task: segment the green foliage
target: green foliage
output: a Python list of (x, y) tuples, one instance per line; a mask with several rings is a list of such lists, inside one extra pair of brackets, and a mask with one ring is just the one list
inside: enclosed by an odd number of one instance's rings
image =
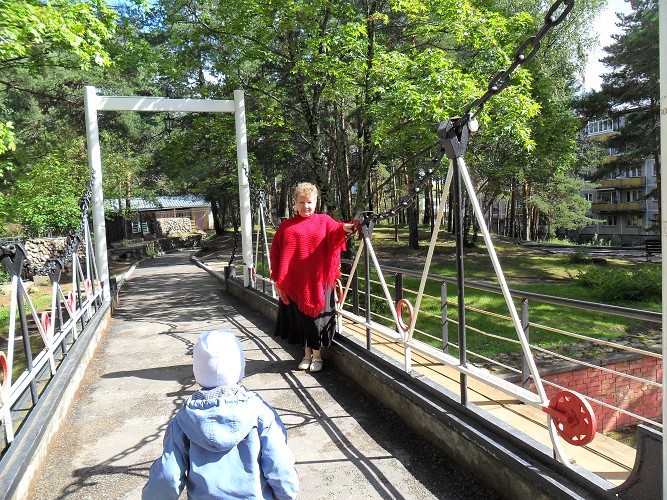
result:
[(659, 299), (661, 295), (661, 287), (662, 279), (660, 266), (646, 265), (634, 270), (619, 268), (602, 268), (594, 267), (580, 273), (576, 279), (579, 284), (590, 289), (600, 297), (608, 301), (617, 301), (621, 300), (634, 301), (643, 301)]
[(584, 228), (594, 220), (584, 214), (590, 209), (590, 203), (581, 197), (578, 193), (585, 185), (583, 180), (577, 179), (563, 173), (558, 173), (529, 198), (529, 203), (546, 216), (548, 237), (553, 237), (559, 228), (568, 230)]
[[(0, 78), (7, 89), (25, 91), (30, 87), (21, 81), (21, 76), (24, 71), (32, 76), (39, 75), (46, 67), (50, 71), (54, 68), (65, 66), (86, 69), (96, 65), (110, 65), (110, 60), (104, 44), (113, 36), (116, 11), (110, 8), (104, 0), (54, 0), (47, 2), (36, 0), (0, 0), (0, 29), (2, 41), (0, 45)], [(16, 148), (14, 124), (4, 116), (0, 106), (0, 155)]]
[(81, 214), (78, 202), (89, 186), (85, 183), (86, 163), (74, 163), (77, 145), (73, 144), (71, 148), (53, 152), (36, 163), (31, 170), (17, 179), (10, 195), (5, 198), (4, 206), (9, 214), (10, 219), (29, 228), (31, 233), (41, 234), (47, 227), (57, 230), (71, 231), (79, 226)]

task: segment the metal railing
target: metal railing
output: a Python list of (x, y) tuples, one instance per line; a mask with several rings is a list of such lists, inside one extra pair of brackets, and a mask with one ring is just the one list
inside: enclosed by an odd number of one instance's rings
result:
[[(616, 385), (639, 384), (644, 386), (644, 393), (653, 389), (658, 393), (662, 387), (656, 370), (653, 378), (634, 374), (631, 367), (625, 372), (600, 364), (600, 355), (614, 361), (610, 366), (625, 362), (624, 356), (634, 359), (640, 357), (663, 360), (658, 350), (630, 345), (625, 339), (621, 342), (599, 338), (562, 327), (548, 324), (548, 317), (543, 313), (539, 319), (532, 319), (531, 309), (549, 306), (572, 310), (572, 317), (576, 319), (576, 310), (618, 318), (618, 325), (628, 324), (628, 320), (658, 325), (662, 322), (660, 313), (514, 290), (511, 290), (512, 297), (519, 302), (523, 328), (529, 339), (539, 339), (541, 331), (558, 336), (561, 340), (553, 343), (555, 347), (545, 347), (536, 342), (528, 343), (537, 360), (544, 384), (555, 389), (569, 389), (549, 380), (548, 376), (556, 365), (569, 372), (588, 369), (617, 377), (623, 381)], [(525, 356), (518, 346), (519, 340), (512, 337), (511, 318), (507, 315), (466, 304), (466, 313), (467, 349), (467, 361), (497, 375), (482, 376), (487, 382), (490, 377), (497, 376), (528, 389), (531, 383)], [(422, 316), (415, 329), (414, 344), (434, 347), (445, 354), (461, 349), (454, 336), (458, 327), (455, 300), (448, 299), (448, 286), (456, 289), (456, 279), (439, 275), (428, 274), (431, 288), (442, 288), (439, 296), (426, 293), (421, 312)], [(658, 415), (647, 416), (610, 403), (582, 392), (580, 387), (576, 390), (589, 401), (597, 414), (605, 407), (630, 418), (625, 425), (644, 423), (662, 429), (661, 420)], [(418, 272), (384, 265), (383, 272), (393, 277), (393, 283), (387, 283), (397, 304), (408, 295), (414, 296), (417, 292), (406, 284), (409, 279), (418, 280), (422, 275)], [(371, 278), (369, 285), (372, 308), (369, 312), (372, 321), (395, 331), (395, 322), (383, 297), (378, 292), (382, 282)], [(366, 286), (362, 274), (351, 280), (351, 296), (346, 300), (345, 309), (360, 317), (366, 314), (365, 303)], [(466, 282), (466, 288), (491, 296), (499, 296), (503, 293), (499, 287), (480, 283)], [(483, 344), (492, 342), (498, 346), (491, 350), (501, 356), (480, 352)], [(476, 323), (488, 325), (489, 321), (470, 318), (493, 318), (495, 331), (477, 327)], [(567, 355), (568, 351), (578, 352), (584, 356)], [(583, 314), (581, 321), (588, 321), (591, 316)], [(486, 302), (481, 296), (471, 302)], [(392, 335), (398, 339), (398, 331)], [(480, 349), (471, 348), (471, 343)], [(435, 330), (437, 322), (441, 327)]]
[[(88, 225), (84, 224), (82, 237), (73, 238), (71, 253), (71, 281), (61, 284), (66, 264), (62, 259), (50, 261), (45, 270), (52, 282), (50, 305), (47, 310), (38, 310), (27, 285), (21, 278), (26, 252), (19, 243), (2, 247), (1, 261), (12, 277), (10, 287), (10, 305), (7, 317), (8, 332), (0, 334), (0, 372), (2, 376), (0, 387), (0, 456), (10, 447), (21, 427), (37, 404), (45, 389), (56, 374), (67, 354), (87, 325), (103, 311), (103, 287), (100, 281), (94, 255), (94, 248)], [(84, 250), (80, 259), (79, 247), (82, 243)]]
[[(522, 403), (543, 409), (545, 422), (549, 410), (536, 392), (528, 361), (514, 330), (511, 317), (502, 312), (501, 286), (465, 281), (467, 293), (464, 321), (465, 338), (458, 337), (457, 278), (428, 273), (418, 319), (410, 339), (405, 334), (411, 319), (402, 319), (411, 308), (399, 306), (402, 301), (415, 297), (422, 272), (383, 265), (382, 272), (391, 277), (386, 280), (369, 267), (368, 276), (362, 263), (351, 277), (348, 273), (354, 261), (343, 260), (341, 281), (347, 285), (338, 285), (338, 294), (346, 297), (339, 307), (338, 330), (366, 338), (366, 347), (372, 354), (377, 346), (391, 344), (408, 373), (413, 367), (412, 357), (415, 353), (429, 357), (430, 373), (438, 367), (454, 367), (460, 374), (460, 396), (463, 404), (467, 404), (468, 376), (516, 398)], [(586, 370), (606, 380), (615, 379), (620, 387), (640, 386), (642, 395), (653, 394), (658, 398), (662, 390), (659, 366), (649, 376), (632, 366), (639, 359), (654, 360), (658, 365), (663, 361), (658, 349), (629, 343), (625, 337), (619, 341), (601, 335), (600, 327), (584, 323), (602, 319), (621, 328), (632, 328), (638, 325), (655, 325), (654, 331), (659, 337), (661, 318), (660, 313), (540, 294), (511, 289), (512, 300), (517, 303), (522, 326), (542, 382), (549, 397), (564, 391), (576, 391), (598, 417), (592, 419), (592, 424), (617, 421), (604, 416), (611, 412), (621, 425), (644, 424), (662, 430), (661, 413), (649, 415), (640, 410), (642, 405), (628, 406), (627, 401), (616, 403), (589, 392), (581, 385), (573, 386), (575, 377), (568, 383), (559, 382), (558, 375)], [(271, 282), (267, 277), (256, 274), (255, 289), (272, 295)], [(550, 319), (555, 310), (568, 311), (569, 324), (553, 324)], [(593, 438), (597, 429), (587, 428), (583, 438)], [(546, 333), (553, 338), (549, 345), (541, 340)], [(582, 446), (594, 453), (599, 453), (586, 441)], [(600, 361), (603, 356), (615, 362), (606, 366)], [(495, 301), (499, 307), (488, 306)], [(427, 370), (419, 376), (429, 376)]]

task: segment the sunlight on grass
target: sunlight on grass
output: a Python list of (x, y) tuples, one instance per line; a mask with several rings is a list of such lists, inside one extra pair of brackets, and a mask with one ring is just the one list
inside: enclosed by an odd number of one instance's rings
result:
[[(538, 254), (535, 249), (511, 243), (493, 241), (505, 276), (511, 290), (591, 302), (605, 303), (589, 288), (582, 287), (575, 278), (593, 266), (604, 265), (606, 269), (626, 269), (650, 264), (612, 259), (596, 262), (573, 262), (566, 256)], [(658, 331), (659, 325), (615, 315), (550, 304), (532, 298), (529, 302), (530, 344), (546, 349), (559, 350), (582, 341), (566, 333), (607, 340)], [(505, 352), (519, 352), (521, 345), (503, 339), (518, 340), (518, 335), (503, 295), (465, 287), (466, 319), (466, 339), (468, 349), (489, 357)], [(441, 348), (442, 327), (440, 297), (441, 281), (428, 280), (416, 329), (432, 335), (434, 339), (415, 333), (416, 338)], [(407, 248), (404, 241), (393, 242), (393, 228), (376, 230), (373, 236), (374, 249), (390, 256), (396, 267), (404, 267), (405, 262), (420, 275), (426, 255), (428, 242), (416, 250)], [(484, 245), (479, 243), (477, 247), (465, 249), (464, 273), (466, 281), (499, 285), (491, 260)], [(453, 236), (444, 234), (438, 243), (429, 272), (453, 280), (456, 274)], [(390, 311), (379, 283), (372, 286), (371, 311), (385, 318), (379, 321), (393, 328)], [(458, 321), (456, 285), (451, 283), (447, 285), (448, 303), (448, 319)], [(414, 304), (420, 279), (404, 276), (404, 296)], [(613, 305), (649, 311), (660, 311), (661, 303), (653, 302), (617, 303)], [(457, 325), (452, 322), (447, 330), (450, 342), (458, 343)], [(385, 278), (393, 295), (393, 273), (386, 273)], [(519, 315), (522, 301), (515, 299), (514, 306)], [(376, 270), (371, 269), (372, 280), (379, 281)], [(492, 314), (470, 310), (471, 308), (482, 310)], [(361, 264), (357, 272), (363, 276)]]

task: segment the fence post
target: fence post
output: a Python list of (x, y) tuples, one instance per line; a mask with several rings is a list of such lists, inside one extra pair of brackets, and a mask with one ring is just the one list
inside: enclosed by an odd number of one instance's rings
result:
[(351, 285), (352, 291), (352, 310), (355, 315), (359, 315), (359, 295), (358, 276), (358, 272), (356, 269), (352, 277)]
[(442, 329), (442, 333), (443, 351), (448, 354), (449, 353), (448, 330), (447, 304), (447, 286), (446, 282), (442, 282), (441, 287), (441, 307)]
[[(521, 318), (522, 328), (525, 334), (526, 340), (529, 344), (529, 301), (526, 297), (521, 300)], [(530, 371), (528, 361), (523, 353), (522, 355), (522, 385), (525, 389), (529, 389), (530, 385)]]
[[(365, 294), (365, 317), (366, 323), (370, 323), (371, 317), (370, 312), (371, 314), (370, 277), (370, 256), (368, 250), (368, 246), (364, 244), (364, 260)], [(366, 327), (366, 346), (368, 350), (371, 350), (371, 332), (370, 328)]]
[[(396, 304), (403, 298), (403, 274), (398, 271), (395, 275), (395, 295), (394, 299)], [(396, 325), (396, 331), (400, 333), (398, 325)]]

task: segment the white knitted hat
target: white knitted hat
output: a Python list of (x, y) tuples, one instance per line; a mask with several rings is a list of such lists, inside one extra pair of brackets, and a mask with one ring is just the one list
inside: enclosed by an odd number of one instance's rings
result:
[(203, 388), (211, 388), (223, 385), (238, 383), (244, 377), (245, 363), (243, 348), (232, 329), (223, 329), (221, 330), (208, 331), (201, 334), (194, 348), (193, 359), (193, 367), (195, 379)]

